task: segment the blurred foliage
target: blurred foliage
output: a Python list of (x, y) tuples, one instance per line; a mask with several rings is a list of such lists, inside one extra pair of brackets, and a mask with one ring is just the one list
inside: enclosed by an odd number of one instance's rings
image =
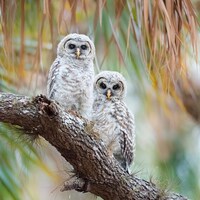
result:
[[(56, 54), (57, 43), (65, 35), (71, 32), (85, 33), (94, 39), (97, 55), (95, 60), (96, 72), (103, 69), (117, 70), (123, 73), (130, 82), (127, 103), (136, 116), (137, 138), (137, 156), (136, 163), (133, 168), (142, 168), (142, 174), (146, 169), (154, 171), (153, 176), (158, 177), (159, 182), (165, 182), (165, 188), (172, 184), (172, 189), (182, 193), (193, 199), (198, 199), (200, 189), (199, 172), (200, 161), (198, 157), (200, 140), (199, 136), (200, 108), (199, 100), (200, 96), (200, 88), (198, 59), (198, 25), (200, 18), (199, 7), (200, 1), (180, 0), (151, 0), (147, 1), (137, 0), (97, 0), (64, 0), (60, 1), (46, 0), (0, 0), (0, 25), (0, 91), (7, 92), (21, 93), (27, 95), (33, 95), (46, 92), (46, 79), (49, 67), (54, 59)], [(15, 130), (10, 127), (0, 124), (0, 154), (2, 159), (0, 169), (0, 179), (3, 184), (0, 187), (0, 199), (21, 199), (21, 181), (16, 175), (24, 166), (28, 167), (37, 162), (37, 154), (30, 145), (26, 145), (13, 139)], [(8, 151), (7, 142), (15, 148)], [(19, 168), (14, 165), (20, 161)], [(24, 160), (33, 160), (30, 164)], [(31, 153), (26, 155), (26, 151)]]
[(38, 165), (39, 163), (38, 154), (30, 144), (25, 139), (21, 138), (21, 134), (20, 134), (18, 129), (12, 127), (7, 125), (1, 124), (0, 129), (0, 155), (1, 153), (0, 160), (0, 164), (1, 162), (0, 169), (0, 195), (1, 199), (11, 199), (20, 200), (23, 193), (28, 191), (23, 190), (27, 187), (23, 186), (24, 181), (28, 173), (28, 171), (32, 165)]

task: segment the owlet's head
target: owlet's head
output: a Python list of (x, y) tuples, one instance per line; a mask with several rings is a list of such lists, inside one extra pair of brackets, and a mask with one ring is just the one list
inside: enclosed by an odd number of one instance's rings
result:
[(95, 48), (94, 44), (90, 39), (89, 37), (83, 34), (82, 34), (72, 33), (74, 34), (70, 34), (63, 38), (58, 45), (57, 52), (58, 55), (62, 57), (69, 57), (77, 59), (89, 59), (93, 60), (95, 56)]
[(107, 99), (108, 100), (115, 98), (123, 99), (125, 97), (126, 91), (126, 83), (125, 79), (120, 73), (113, 71), (102, 71), (95, 77), (94, 88), (94, 89), (98, 95), (105, 96)]

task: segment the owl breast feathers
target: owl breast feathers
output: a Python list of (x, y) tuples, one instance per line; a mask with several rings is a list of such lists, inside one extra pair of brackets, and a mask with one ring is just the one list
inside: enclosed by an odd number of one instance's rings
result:
[(101, 138), (104, 142), (107, 148), (110, 152), (120, 163), (122, 167), (128, 171), (131, 164), (134, 158), (135, 136), (134, 123), (134, 119), (123, 101), (125, 96), (126, 90), (126, 83), (124, 78), (121, 74), (117, 72), (108, 71), (104, 71), (95, 76), (94, 87), (94, 95), (93, 114), (94, 130), (99, 132)]
[(86, 35), (73, 33), (75, 34), (70, 34), (63, 38), (58, 45), (57, 52), (57, 57), (53, 63), (50, 69), (48, 77), (47, 94), (49, 98), (56, 101), (67, 110), (73, 110), (77, 112), (81, 115), (86, 118), (90, 118), (92, 108), (93, 96), (93, 87), (94, 73), (93, 60), (95, 56), (95, 48), (93, 42)]

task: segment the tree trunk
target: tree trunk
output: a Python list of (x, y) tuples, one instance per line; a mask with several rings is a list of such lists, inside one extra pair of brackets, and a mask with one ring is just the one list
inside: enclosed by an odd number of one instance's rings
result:
[(86, 192), (90, 192), (101, 197), (106, 200), (142, 200), (147, 199), (151, 200), (160, 199), (187, 199), (180, 195), (172, 193), (168, 193), (159, 189), (155, 184), (138, 178), (134, 175), (130, 175), (124, 171), (113, 157), (108, 154), (105, 147), (99, 138), (97, 133), (92, 132), (92, 123), (86, 121), (74, 113), (65, 112), (58, 104), (49, 100), (44, 96), (38, 96), (32, 99), (28, 97), (11, 94), (0, 93), (0, 121), (3, 122), (21, 126), (24, 130), (24, 134), (27, 134), (31, 136), (36, 136), (40, 135), (44, 138), (59, 151), (62, 156), (74, 167), (75, 176), (64, 184), (62, 190), (75, 189), (78, 191)]

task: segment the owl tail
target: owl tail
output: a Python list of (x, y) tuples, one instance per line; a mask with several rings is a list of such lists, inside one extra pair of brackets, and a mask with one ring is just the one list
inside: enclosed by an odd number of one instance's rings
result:
[(129, 162), (121, 155), (123, 154), (114, 154), (115, 159), (119, 162), (121, 166), (127, 173), (131, 174), (131, 171), (129, 166), (130, 166)]
[(128, 174), (131, 174), (130, 166), (129, 166), (128, 162), (124, 160), (124, 161), (121, 165), (125, 170)]

